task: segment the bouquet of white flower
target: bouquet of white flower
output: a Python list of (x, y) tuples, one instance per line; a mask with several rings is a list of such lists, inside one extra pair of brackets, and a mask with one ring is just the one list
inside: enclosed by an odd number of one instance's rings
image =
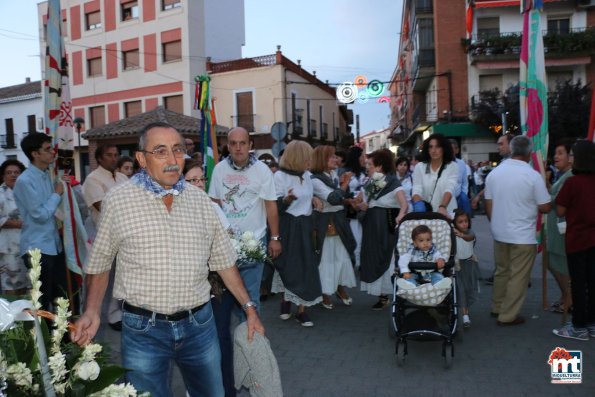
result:
[(258, 262), (262, 262), (268, 259), (266, 249), (264, 245), (260, 240), (256, 238), (252, 232), (248, 231), (243, 233), (236, 233), (231, 236), (231, 241), (238, 258), (238, 267), (240, 267), (244, 264)]
[(367, 201), (371, 201), (372, 199), (376, 199), (378, 195), (387, 184), (386, 180), (386, 176), (383, 174), (378, 172), (374, 172), (374, 173), (364, 188), (366, 193)]
[[(68, 299), (60, 298), (56, 301), (57, 309), (55, 314), (40, 310), (39, 300), (41, 283), (39, 279), (41, 272), (41, 254), (39, 250), (30, 250), (32, 268), (29, 274), (32, 286), (31, 301), (19, 300), (11, 302), (0, 298), (0, 397), (41, 397), (66, 396), (64, 397), (102, 396), (127, 397), (148, 396), (148, 394), (138, 394), (132, 385), (114, 385), (114, 382), (124, 375), (125, 369), (107, 362), (108, 358), (101, 345), (94, 343), (81, 347), (63, 339), (66, 333), (75, 329), (67, 320), (71, 316)], [(51, 335), (47, 324), (41, 317), (50, 319), (54, 322)]]

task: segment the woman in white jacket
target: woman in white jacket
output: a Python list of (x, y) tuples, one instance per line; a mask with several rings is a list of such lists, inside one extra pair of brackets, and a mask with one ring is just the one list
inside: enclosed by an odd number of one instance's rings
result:
[(448, 217), (457, 207), (456, 197), (454, 197), (454, 193), (458, 180), (458, 167), (455, 161), (450, 142), (441, 134), (433, 134), (427, 139), (423, 143), (421, 155), (421, 162), (416, 165), (413, 174), (412, 196), (413, 208), (414, 212), (422, 212), (426, 211), (424, 201), (431, 204), (433, 211), (441, 213)]

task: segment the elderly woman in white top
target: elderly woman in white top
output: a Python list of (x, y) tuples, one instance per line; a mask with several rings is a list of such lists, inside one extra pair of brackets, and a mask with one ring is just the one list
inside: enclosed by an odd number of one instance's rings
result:
[(319, 262), (318, 268), (320, 275), (323, 297), (322, 306), (327, 309), (334, 309), (330, 298), (335, 292), (341, 301), (348, 306), (352, 305), (352, 300), (345, 291), (345, 287), (356, 287), (356, 280), (353, 268), (355, 263), (354, 252), (357, 245), (345, 213), (345, 205), (355, 199), (347, 198), (352, 172), (344, 172), (339, 179), (336, 173), (339, 160), (335, 153), (334, 146), (320, 145), (314, 151), (311, 170), (314, 195), (321, 200), (323, 205), (322, 210), (314, 212), (315, 247)]
[(448, 217), (457, 207), (456, 197), (453, 196), (458, 182), (458, 167), (455, 161), (451, 145), (449, 141), (441, 134), (434, 134), (424, 141), (421, 154), (421, 162), (416, 165), (413, 174), (412, 200), (414, 212), (426, 212), (424, 201), (430, 204), (433, 212), (438, 212)]
[(19, 175), (25, 170), (25, 166), (16, 159), (8, 159), (0, 167), (0, 175), (2, 178), (2, 183), (0, 187), (0, 274), (1, 286), (0, 290), (3, 294), (12, 295), (21, 295), (25, 294), (27, 289), (30, 285), (28, 278), (28, 271), (20, 255), (19, 243), (22, 224), (13, 194), (13, 189)]

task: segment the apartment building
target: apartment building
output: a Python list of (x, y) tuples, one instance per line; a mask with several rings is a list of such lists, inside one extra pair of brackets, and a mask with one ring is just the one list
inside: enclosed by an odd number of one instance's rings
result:
[(254, 149), (270, 149), (274, 142), (271, 136), (271, 129), (274, 123), (281, 122), (287, 127), (288, 139), (298, 139), (307, 140), (311, 145), (326, 144), (347, 147), (354, 143), (350, 128), (354, 118), (351, 110), (337, 101), (335, 89), (316, 77), (315, 72), (311, 73), (302, 68), (299, 61), (296, 63), (285, 57), (278, 46), (276, 53), (259, 57), (239, 59), (226, 62), (207, 62), (207, 69), (211, 79), (211, 90), (215, 103), (218, 124), (234, 127), (239, 126), (246, 128), (254, 138)]
[(17, 159), (27, 166), (29, 165), (29, 161), (20, 148), (20, 142), (26, 135), (32, 132), (44, 132), (43, 115), (42, 90), (41, 81), (31, 81), (27, 78), (26, 83), (0, 88), (0, 163), (11, 158)]
[[(392, 138), (410, 152), (426, 137), (435, 131), (460, 140), (463, 158), (476, 161), (486, 159), (497, 151), (494, 142), (498, 136), (492, 131), (470, 122), (470, 110), (480, 91), (497, 88), (502, 91), (519, 81), (519, 59), (522, 18), (518, 0), (474, 0), (471, 37), (467, 38), (466, 23), (466, 2), (457, 0), (404, 0), (403, 5), (402, 33), (399, 46), (399, 56), (391, 84), (391, 112)], [(547, 42), (556, 43), (567, 41), (570, 37), (580, 42), (582, 35), (592, 35), (595, 24), (595, 2), (588, 0), (545, 0), (542, 25)], [(594, 49), (577, 46), (552, 45), (545, 54), (548, 85), (553, 90), (557, 81), (570, 79), (591, 82), (595, 81), (595, 72), (592, 60)]]
[[(82, 131), (153, 110), (159, 105), (178, 113), (198, 117), (199, 113), (192, 109), (195, 76), (205, 73), (207, 56), (216, 61), (240, 58), (245, 39), (244, 0), (62, 0), (63, 33), (69, 58), (70, 91), (72, 99), (74, 117), (82, 117), (85, 121)], [(40, 31), (40, 53), (45, 53), (45, 25), (47, 18), (47, 2), (38, 4), (38, 12)], [(80, 144), (82, 152), (86, 151), (87, 142), (83, 139)], [(42, 59), (42, 73), (45, 66)]]

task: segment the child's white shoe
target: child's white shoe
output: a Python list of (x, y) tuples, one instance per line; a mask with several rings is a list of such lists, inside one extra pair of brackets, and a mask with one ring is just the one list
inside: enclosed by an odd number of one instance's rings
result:
[(401, 289), (405, 290), (410, 289), (414, 289), (416, 286), (412, 283), (407, 281), (403, 278), (398, 278), (400, 279), (397, 279), (396, 283), (400, 290)]
[(452, 283), (451, 279), (446, 277), (439, 281), (434, 284), (434, 288), (442, 289), (446, 289), (450, 287)]

